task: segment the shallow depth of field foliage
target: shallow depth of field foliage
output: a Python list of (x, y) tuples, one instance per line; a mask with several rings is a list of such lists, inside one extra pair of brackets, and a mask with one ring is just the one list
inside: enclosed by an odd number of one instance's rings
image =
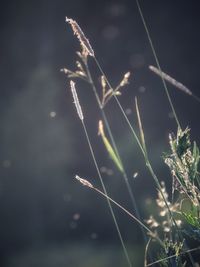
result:
[[(157, 67), (154, 67), (155, 72), (162, 80), (166, 95), (173, 113), (174, 119), (176, 125), (173, 132), (168, 133), (168, 150), (163, 152), (161, 156), (169, 171), (166, 175), (166, 179), (170, 179), (171, 188), (166, 188), (165, 181), (160, 179), (157, 175), (152, 165), (146, 141), (144, 128), (140, 106), (142, 99), (133, 99), (137, 121), (133, 123), (128, 117), (121, 103), (121, 98), (123, 98), (123, 91), (128, 89), (130, 72), (126, 72), (120, 81), (117, 86), (112, 86), (101, 66), (89, 41), (75, 20), (70, 18), (66, 18), (67, 23), (72, 27), (73, 32), (80, 42), (81, 52), (77, 52), (76, 70), (72, 70), (65, 68), (62, 69), (69, 79), (72, 93), (77, 113), (83, 128), (83, 138), (87, 140), (89, 153), (96, 169), (95, 178), (100, 180), (101, 187), (96, 187), (93, 183), (91, 177), (82, 177), (78, 169), (75, 177), (82, 185), (94, 191), (94, 194), (100, 194), (107, 202), (122, 248), (125, 258), (124, 266), (135, 266), (133, 261), (127, 248), (126, 240), (121, 232), (116, 213), (115, 206), (128, 215), (131, 220), (137, 221), (141, 229), (141, 236), (144, 240), (144, 249), (143, 258), (144, 266), (162, 266), (173, 267), (200, 266), (198, 257), (200, 242), (200, 187), (199, 164), (200, 157), (198, 145), (191, 137), (192, 128), (183, 128), (176, 113), (176, 108), (173, 104), (168, 90), (166, 82), (173, 84), (176, 88), (194, 99), (194, 101), (199, 101), (198, 97), (194, 95), (188, 88), (173, 78), (162, 72), (152, 43), (149, 36), (149, 40), (154, 54)], [(107, 115), (107, 109), (111, 100), (115, 102), (128, 128), (129, 128), (133, 138), (137, 143), (144, 161), (144, 168), (146, 168), (155, 186), (157, 197), (154, 201), (154, 212), (149, 214), (149, 218), (142, 218), (127, 173), (124, 165), (123, 158), (113, 135), (112, 130)], [(109, 196), (109, 190), (104, 183), (104, 176), (96, 157), (97, 151), (91, 141), (81, 104), (81, 98), (79, 101), (79, 87), (82, 83), (75, 83), (79, 80), (86, 82), (93, 92), (97, 102), (93, 104), (98, 106), (101, 114), (96, 131), (100, 138), (101, 143), (117, 171), (119, 172), (124, 182), (127, 189), (127, 194), (130, 198), (132, 203), (133, 209), (129, 210)], [(99, 79), (95, 81), (88, 61), (93, 61), (97, 67)], [(144, 25), (146, 26), (144, 19), (141, 13)], [(142, 185), (143, 190), (149, 190)], [(137, 172), (133, 177), (137, 177)], [(77, 136), (79, 139), (80, 132)]]

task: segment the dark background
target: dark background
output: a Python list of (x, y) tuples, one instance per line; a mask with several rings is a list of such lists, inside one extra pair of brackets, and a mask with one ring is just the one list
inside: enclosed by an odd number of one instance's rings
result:
[[(17, 266), (82, 266), (126, 266), (125, 259), (106, 202), (99, 196), (78, 184), (73, 178), (76, 173), (100, 186), (84, 134), (73, 104), (69, 87), (69, 81), (60, 69), (64, 67), (75, 69), (76, 52), (80, 45), (65, 21), (65, 15), (76, 20), (89, 38), (99, 61), (113, 85), (118, 83), (126, 71), (132, 71), (131, 83), (123, 92), (120, 100), (124, 108), (132, 111), (129, 117), (134, 126), (137, 127), (133, 97), (138, 96), (145, 133), (151, 159), (159, 178), (170, 185), (170, 175), (161, 158), (162, 152), (168, 149), (168, 132), (177, 130), (161, 80), (148, 70), (148, 65), (155, 63), (137, 7), (134, 0), (120, 1), (83, 1), (79, 0), (69, 1), (22, 1), (1, 1), (0, 16), (0, 87), (0, 245), (1, 267)], [(199, 1), (186, 1), (142, 0), (141, 4), (161, 66), (168, 73), (189, 87), (196, 95), (200, 96), (199, 87), (200, 82), (199, 67), (200, 28)], [(142, 212), (143, 218), (147, 218), (150, 213), (147, 203), (156, 197), (155, 184), (146, 170), (142, 156), (114, 101), (111, 101), (106, 110), (124, 162), (139, 208)], [(113, 175), (104, 175), (104, 179), (110, 195), (131, 210), (129, 198), (123, 181), (107, 154), (97, 133), (97, 125), (100, 115), (91, 90), (84, 83), (78, 82), (77, 86), (81, 103), (85, 116), (85, 120), (95, 151), (99, 166), (105, 166), (113, 171)], [(190, 126), (192, 130), (192, 139), (199, 141), (199, 103), (171, 86), (168, 86), (182, 127)], [(143, 243), (138, 225), (116, 209), (116, 213), (122, 232), (135, 266), (142, 266)], [(89, 64), (94, 74), (98, 76), (96, 67), (90, 58)], [(136, 179), (132, 177), (135, 172), (140, 173)], [(51, 117), (51, 112), (56, 112), (56, 117)]]

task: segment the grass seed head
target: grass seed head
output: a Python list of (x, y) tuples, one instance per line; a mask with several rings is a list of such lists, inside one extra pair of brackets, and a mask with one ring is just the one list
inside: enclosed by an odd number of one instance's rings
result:
[(72, 93), (74, 101), (74, 103), (76, 107), (77, 112), (80, 119), (81, 120), (83, 121), (84, 117), (83, 116), (82, 109), (80, 105), (76, 90), (75, 85), (75, 84), (71, 79), (70, 84)]
[(71, 26), (74, 33), (77, 37), (79, 41), (84, 52), (85, 53), (93, 57), (94, 57), (94, 52), (90, 44), (88, 39), (87, 39), (85, 35), (76, 21), (70, 18), (67, 18), (66, 16), (66, 22), (68, 22)]
[(76, 174), (75, 179), (76, 179), (83, 185), (88, 187), (93, 188), (93, 186), (90, 182), (85, 179), (82, 178), (77, 175)]

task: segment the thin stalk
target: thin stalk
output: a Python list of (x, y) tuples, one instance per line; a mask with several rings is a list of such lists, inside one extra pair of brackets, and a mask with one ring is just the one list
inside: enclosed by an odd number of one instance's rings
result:
[[(137, 7), (141, 17), (143, 25), (145, 29), (150, 46), (156, 62), (157, 68), (158, 66), (159, 71), (162, 71), (160, 65), (156, 52), (154, 47), (153, 42), (150, 35), (146, 22), (144, 18), (143, 12), (142, 12), (140, 4), (138, 0), (136, 0)], [(170, 96), (166, 83), (163, 77), (161, 77), (164, 88), (169, 102), (171, 108), (175, 119), (178, 127), (181, 128), (176, 112)]]
[[(162, 191), (162, 188), (158, 179), (156, 175), (148, 158), (146, 148), (144, 148), (139, 139), (128, 118), (123, 108), (118, 99), (114, 94), (113, 96), (117, 103), (130, 129), (139, 146), (144, 157), (147, 168), (152, 176), (159, 190), (167, 208), (172, 219), (179, 235), (179, 233), (177, 225), (170, 210), (169, 206)], [(95, 56), (94, 59), (101, 73), (104, 77), (110, 89), (113, 90), (111, 85), (107, 78), (98, 61)]]
[[(107, 191), (105, 186), (99, 169), (94, 152), (94, 151), (91, 144), (90, 139), (88, 134), (87, 129), (83, 120), (82, 119), (82, 124), (86, 137), (89, 147), (92, 157), (93, 161), (95, 166), (101, 183), (105, 196), (107, 196)], [(122, 245), (123, 250), (129, 266), (132, 267), (132, 266), (126, 247), (124, 241), (122, 237), (121, 230), (120, 232), (119, 226), (117, 222), (117, 220), (110, 202), (110, 200), (111, 199), (107, 198), (108, 205), (116, 228), (120, 241)]]
[[(122, 175), (124, 180), (130, 197), (134, 210), (136, 213), (137, 217), (141, 220), (141, 218), (136, 202), (134, 195), (129, 182), (126, 171), (125, 170), (120, 156), (119, 153), (117, 146), (112, 133), (107, 117), (105, 113), (104, 108), (101, 103), (99, 96), (97, 92), (96, 87), (92, 78), (92, 77), (86, 61), (85, 66), (86, 70), (89, 81), (95, 95), (96, 99), (97, 102), (101, 112), (103, 120), (104, 120), (111, 142), (115, 151), (120, 162), (123, 167), (123, 171)], [(147, 242), (147, 239), (146, 234), (143, 228), (141, 228), (141, 229), (145, 243)]]
[[(149, 43), (153, 54), (158, 68), (160, 72), (162, 72), (158, 58), (155, 50), (153, 42), (144, 17), (139, 1), (140, 0), (136, 0), (136, 2), (141, 19), (146, 32)], [(164, 88), (169, 102), (171, 108), (175, 119), (178, 127), (179, 128), (181, 129), (181, 126), (178, 119), (175, 109), (170, 96), (166, 83), (163, 77), (161, 77)], [(189, 254), (190, 260), (193, 266), (194, 266), (194, 261), (190, 253)], [(199, 98), (197, 96), (193, 96), (198, 100), (199, 102)]]
[(130, 217), (135, 221), (143, 228), (152, 236), (154, 236), (155, 239), (159, 242), (162, 247), (166, 247), (165, 246), (161, 239), (157, 236), (155, 236), (155, 233), (151, 231), (152, 230), (148, 227), (141, 221), (135, 216), (120, 204), (111, 198), (103, 192), (97, 188), (93, 186), (90, 188), (93, 189), (100, 194), (110, 201), (122, 210)]
[(145, 248), (144, 259), (144, 267), (148, 266), (147, 265), (147, 259), (148, 249), (150, 245), (150, 243), (152, 239), (153, 238), (149, 238), (148, 242), (147, 243)]
[[(141, 220), (141, 219), (140, 213), (137, 206), (135, 197), (132, 190), (128, 179), (127, 174), (124, 168), (123, 163), (120, 156), (114, 139), (111, 131), (110, 126), (108, 122), (107, 118), (105, 114), (104, 109), (102, 109), (102, 116), (109, 134), (112, 144), (119, 159), (123, 167), (123, 171), (124, 170), (122, 175), (126, 185), (133, 207), (137, 217)], [(143, 228), (141, 228), (142, 233), (145, 243), (147, 243), (147, 237), (145, 232)], [(151, 258), (150, 252), (149, 254), (150, 258)]]
[[(126, 114), (117, 97), (115, 96), (117, 95), (113, 95), (113, 96), (119, 107), (121, 112), (122, 112), (123, 115), (128, 125), (131, 130), (131, 131), (134, 136), (134, 137), (136, 140), (143, 154), (144, 155), (145, 155), (145, 151), (144, 151), (142, 146), (137, 135), (134, 130)], [(95, 56), (94, 59), (101, 73), (104, 77), (110, 89), (113, 90), (113, 89), (105, 74), (100, 65), (97, 59), (96, 58)]]
[[(75, 84), (71, 79), (70, 84), (71, 90), (74, 101), (75, 106), (80, 120), (81, 120), (82, 126), (84, 130), (85, 134), (88, 144), (92, 157), (93, 161), (97, 171), (101, 184), (105, 195), (107, 195), (107, 191), (104, 184), (99, 168), (97, 163), (93, 148), (89, 137), (87, 129), (84, 122), (84, 116), (82, 110), (76, 90)], [(117, 232), (123, 248), (125, 256), (127, 260), (129, 267), (132, 267), (132, 265), (126, 248), (120, 231), (115, 215), (110, 202), (108, 198), (108, 205), (112, 216), (117, 230)]]
[(200, 247), (199, 247), (185, 251), (182, 252), (178, 255), (175, 254), (165, 258), (163, 258), (154, 262), (150, 263), (146, 265), (148, 267), (158, 263), (160, 263), (166, 260), (176, 257), (181, 256), (179, 255), (190, 254), (192, 252), (199, 250), (200, 250)]
[(141, 225), (145, 230), (159, 242), (161, 246), (165, 247), (165, 246), (161, 239), (159, 239), (159, 237), (148, 227), (134, 215), (120, 204), (107, 195), (103, 192), (97, 188), (91, 183), (87, 180), (82, 178), (77, 175), (76, 174), (75, 179), (76, 179), (83, 185), (89, 188), (94, 190), (95, 191), (100, 194), (114, 204), (123, 211), (130, 217), (135, 221)]

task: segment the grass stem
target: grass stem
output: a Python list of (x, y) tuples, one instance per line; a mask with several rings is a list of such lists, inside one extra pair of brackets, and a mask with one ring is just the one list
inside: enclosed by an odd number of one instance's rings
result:
[[(129, 267), (132, 267), (132, 264), (126, 247), (120, 230), (117, 220), (110, 202), (110, 200), (111, 199), (107, 198), (108, 205), (114, 222), (119, 238), (122, 245), (123, 250)], [(82, 120), (82, 124), (86, 137), (89, 147), (92, 157), (94, 163), (98, 174), (99, 180), (100, 178), (101, 185), (103, 189), (105, 197), (106, 195), (107, 197), (107, 191), (105, 186), (99, 169), (94, 152), (94, 151), (91, 144), (90, 139), (88, 134), (87, 129), (85, 125), (84, 120)]]

